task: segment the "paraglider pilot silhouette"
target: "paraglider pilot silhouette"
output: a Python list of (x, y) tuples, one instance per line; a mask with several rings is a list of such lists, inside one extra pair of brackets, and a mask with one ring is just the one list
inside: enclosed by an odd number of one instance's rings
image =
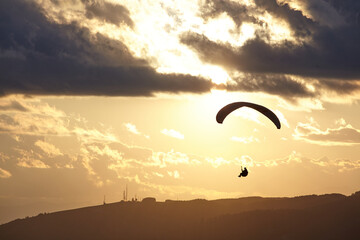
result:
[(245, 177), (248, 175), (248, 171), (245, 166), (243, 170), (242, 165), (241, 167), (241, 172), (238, 177)]

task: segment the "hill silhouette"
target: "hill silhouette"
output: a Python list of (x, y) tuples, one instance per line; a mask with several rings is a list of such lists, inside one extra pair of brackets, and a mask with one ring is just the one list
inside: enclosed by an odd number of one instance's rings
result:
[(338, 194), (313, 195), (290, 198), (273, 198), (251, 197), (236, 199), (225, 199), (208, 201), (200, 199), (188, 201), (173, 201), (157, 202), (153, 199), (141, 202), (121, 202), (39, 215), (35, 217), (16, 220), (0, 226), (0, 239), (27, 239), (32, 240), (53, 239), (97, 239), (101, 240), (124, 239), (360, 239), (360, 191), (350, 196), (346, 196)]

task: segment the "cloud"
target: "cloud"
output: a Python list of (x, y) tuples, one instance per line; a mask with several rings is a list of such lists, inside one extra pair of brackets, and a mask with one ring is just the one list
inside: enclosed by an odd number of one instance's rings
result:
[(85, 143), (100, 142), (115, 142), (117, 141), (117, 137), (113, 134), (108, 132), (99, 131), (98, 129), (91, 129), (79, 127), (75, 127), (71, 132), (75, 134), (80, 140), (80, 141)]
[(3, 111), (13, 111), (11, 110), (20, 111), (27, 111), (27, 108), (22, 105), (22, 104), (15, 100), (12, 100), (9, 102), (5, 100), (0, 102), (0, 110)]
[(282, 165), (286, 165), (294, 163), (298, 164), (303, 162), (303, 156), (299, 153), (295, 151), (292, 151), (289, 155), (282, 158), (276, 159), (267, 160), (263, 161), (254, 162), (254, 165), (260, 167), (276, 167)]
[[(319, 18), (324, 19), (324, 16), (320, 17), (309, 18), (300, 10), (292, 8), (287, 4), (280, 4), (274, 0), (255, 0), (257, 11), (244, 11), (244, 5), (231, 2), (234, 7), (229, 8), (230, 1), (212, 1), (205, 2), (211, 6), (210, 12), (218, 14), (224, 12), (232, 16), (237, 10), (241, 19), (247, 19), (242, 16), (247, 13), (259, 21), (250, 21), (256, 25), (256, 37), (247, 40), (241, 47), (235, 47), (229, 44), (212, 41), (205, 35), (192, 32), (185, 32), (181, 37), (181, 42), (193, 49), (204, 62), (222, 66), (231, 71), (238, 71), (244, 73), (246, 77), (234, 78), (235, 83), (226, 85), (229, 90), (242, 91), (259, 91), (281, 96), (286, 98), (293, 97), (314, 97), (321, 94), (325, 90), (331, 91), (341, 94), (354, 94), (359, 91), (360, 65), (358, 58), (360, 51), (360, 35), (359, 20), (355, 17), (360, 7), (355, 1), (328, 1), (323, 4), (319, 4), (307, 7), (311, 9), (324, 7), (317, 11), (312, 11), (312, 15), (320, 15), (320, 11), (331, 13), (337, 13), (332, 27), (322, 25), (317, 22)], [(263, 20), (267, 13), (274, 20), (285, 22), (290, 30), (291, 35), (273, 43), (271, 38), (276, 37), (276, 33), (271, 32), (270, 22)], [(205, 8), (203, 12), (207, 18), (209, 9)], [(297, 81), (294, 76), (302, 78), (303, 82)], [(313, 90), (309, 89), (307, 84), (313, 85)], [(249, 10), (255, 8), (252, 6), (246, 6)], [(344, 19), (342, 24), (339, 19)], [(314, 79), (318, 80), (316, 85)]]
[[(302, 99), (297, 99), (294, 101), (286, 101), (282, 99), (279, 100), (279, 106), (285, 109), (293, 111), (301, 111), (310, 112), (314, 110), (324, 110), (323, 102), (318, 99), (310, 98), (312, 99), (306, 98), (300, 98)], [(284, 120), (280, 119), (281, 122)]]
[(160, 173), (156, 172), (153, 172), (154, 175), (159, 177), (162, 178), (164, 177), (164, 175)]
[[(301, 1), (283, 0), (279, 2), (287, 3), (294, 9), (302, 11), (305, 16), (312, 19), (322, 25), (330, 27), (337, 27), (341, 25), (346, 24), (346, 20), (349, 16), (343, 16), (337, 11), (335, 5), (340, 5), (333, 1), (314, 0), (312, 1)], [(353, 8), (357, 2), (355, 1), (346, 1), (345, 5), (351, 5)]]
[(255, 0), (256, 7), (261, 9), (261, 10), (270, 14), (276, 19), (280, 19), (286, 21), (289, 26), (296, 36), (301, 36), (301, 37), (309, 35), (313, 30), (315, 24), (313, 20), (306, 17), (301, 11), (293, 9), (287, 4), (281, 4), (276, 0)]
[(109, 2), (93, 0), (82, 0), (82, 1), (85, 5), (86, 12), (86, 16), (90, 19), (95, 18), (117, 25), (121, 24), (119, 23), (124, 23), (131, 27), (134, 27), (134, 23), (130, 17), (128, 9), (121, 5)]
[(179, 179), (180, 177), (180, 175), (178, 171), (176, 170), (174, 171), (169, 171), (167, 172), (169, 176), (174, 177), (172, 178)]
[(293, 135), (294, 139), (298, 140), (302, 140), (313, 143), (326, 146), (332, 146), (337, 145), (350, 146), (360, 144), (360, 130), (355, 128), (349, 124), (346, 124), (345, 120), (339, 121), (340, 126), (333, 128), (328, 128), (325, 130), (321, 130), (316, 122), (311, 118), (309, 123), (303, 123), (299, 122), (296, 127)]
[(348, 159), (336, 159), (335, 161), (331, 162), (330, 161), (330, 165), (333, 165), (338, 167), (340, 172), (346, 171), (350, 171), (358, 169), (360, 169), (360, 160), (353, 161)]
[(181, 164), (190, 165), (198, 165), (202, 164), (202, 158), (198, 159), (197, 157), (193, 156), (189, 156), (188, 154), (180, 152), (175, 151), (172, 149), (171, 151), (167, 152), (153, 152), (151, 158), (152, 165), (158, 166), (161, 168), (171, 165), (177, 165)]
[(132, 133), (136, 135), (142, 135), (146, 138), (149, 139), (150, 137), (150, 136), (142, 134), (137, 128), (134, 124), (130, 123), (126, 123), (124, 124), (127, 130)]
[(207, 158), (205, 159), (212, 167), (217, 168), (223, 165), (228, 165), (232, 162), (229, 160), (227, 160), (221, 157), (217, 157), (215, 158)]
[[(118, 138), (111, 129), (107, 129), (103, 126), (96, 127), (92, 126), (91, 128), (87, 126), (87, 120), (77, 116), (68, 115), (44, 102), (40, 99), (30, 98), (25, 98), (21, 96), (9, 96), (0, 98), (0, 105), (13, 101), (17, 101), (28, 110), (24, 112), (21, 108), (10, 111), (5, 111), (0, 116), (0, 125), (1, 133), (0, 137), (6, 137), (13, 136), (10, 143), (6, 138), (3, 142), (9, 142), (5, 146), (8, 151), (12, 152), (10, 157), (17, 160), (17, 166), (29, 168), (70, 168), (79, 167), (79, 164), (88, 171), (89, 175), (98, 177), (96, 169), (91, 162), (101, 158), (108, 165), (115, 169), (122, 166), (127, 167), (135, 166), (152, 156), (152, 152), (147, 149), (129, 146), (121, 143)], [(72, 143), (71, 155), (53, 143), (45, 140), (45, 138), (50, 139), (56, 138), (57, 142), (66, 141)], [(4, 155), (0, 155), (5, 160)]]
[(10, 178), (12, 175), (10, 172), (1, 168), (0, 169), (0, 178)]
[[(11, 54), (1, 54), (0, 63), (0, 70), (2, 74), (0, 81), (0, 94), (10, 94), (15, 93), (49, 95), (96, 95), (119, 96), (151, 96), (159, 92), (175, 93), (186, 92), (197, 93), (208, 92), (213, 85), (209, 80), (185, 74), (163, 74), (157, 72), (144, 60), (133, 57), (128, 48), (120, 41), (109, 38), (99, 33), (94, 34), (87, 27), (80, 27), (77, 22), (61, 23), (61, 19), (56, 22), (48, 19), (44, 14), (44, 10), (38, 5), (33, 2), (14, 0), (5, 0), (0, 2), (0, 14), (7, 23), (0, 25), (0, 33), (3, 37), (0, 46), (2, 53), (6, 52)], [(104, 16), (104, 12), (97, 12), (96, 17)], [(107, 7), (107, 12), (110, 5), (104, 3)], [(125, 9), (121, 14), (126, 13)]]
[(234, 136), (230, 138), (232, 139), (230, 140), (242, 143), (247, 144), (254, 142), (259, 142), (261, 141), (257, 138), (252, 136), (248, 137), (240, 137)]
[[(199, 8), (199, 15), (187, 21), (185, 16), (195, 13), (187, 8), (181, 9), (163, 4), (149, 3), (150, 10), (159, 13), (160, 22), (165, 15), (172, 20), (168, 25), (173, 31), (164, 32), (162, 27), (157, 28), (155, 32), (145, 33), (137, 20), (150, 16), (140, 11), (136, 4), (91, 0), (77, 0), (66, 3), (58, 0), (36, 1), (5, 0), (0, 3), (0, 13), (7, 23), (0, 26), (0, 34), (4, 36), (0, 44), (0, 71), (2, 72), (0, 94), (4, 95), (14, 93), (49, 95), (95, 95), (118, 96), (153, 96), (159, 93), (201, 93), (208, 92), (216, 86), (208, 79), (183, 73), (201, 74), (206, 77), (206, 68), (187, 47), (178, 45), (178, 35), (183, 33), (180, 37), (181, 42), (195, 51), (203, 62), (222, 66), (232, 78), (232, 82), (222, 86), (230, 91), (263, 92), (288, 98), (317, 98), (326, 91), (347, 95), (356, 95), (360, 90), (360, 68), (357, 60), (360, 50), (358, 43), (360, 38), (359, 21), (357, 15), (359, 4), (355, 1), (292, 1), (258, 0), (244, 3), (233, 1), (201, 1)], [(225, 16), (235, 26), (227, 30), (223, 41), (215, 41), (206, 30), (210, 23), (220, 16)], [(189, 55), (199, 67), (181, 65)], [(159, 39), (169, 40), (171, 47), (160, 48)], [(255, 34), (245, 37), (242, 30), (247, 26)], [(189, 26), (192, 20), (199, 21), (199, 26)], [(165, 71), (183, 72), (164, 74)], [(156, 36), (150, 40), (148, 34)], [(241, 72), (243, 76), (237, 76), (236, 72)], [(133, 38), (138, 40), (132, 44)], [(116, 33), (110, 29), (117, 29)]]
[(315, 83), (314, 82), (314, 86), (318, 89), (323, 89), (331, 92), (335, 92), (339, 94), (340, 95), (347, 95), (354, 94), (354, 95), (358, 93), (360, 89), (360, 82), (358, 81), (339, 81), (332, 79), (322, 79), (322, 80)]
[[(199, 160), (193, 156), (172, 150), (168, 152), (156, 152), (150, 149), (140, 147), (130, 146), (119, 142), (109, 143), (102, 143), (97, 143), (83, 144), (81, 148), (81, 154), (79, 157), (82, 163), (82, 165), (88, 172), (90, 179), (96, 184), (100, 186), (108, 180), (115, 180), (111, 178), (125, 178), (128, 180), (133, 180), (139, 183), (144, 177), (147, 182), (157, 181), (161, 178), (169, 176), (173, 179), (180, 179), (180, 174), (178, 170), (173, 168), (179, 165), (182, 165), (182, 169), (189, 169), (193, 166), (197, 166), (203, 163), (201, 158)], [(139, 176), (134, 179), (134, 173)]]
[[(36, 99), (29, 98), (25, 98), (21, 96), (10, 96), (6, 97), (0, 98), (0, 105), (7, 106), (8, 110), (3, 112), (0, 116), (0, 132), (5, 133), (29, 135), (56, 135), (69, 136), (71, 133), (68, 128), (68, 124), (66, 116), (62, 111), (58, 110), (51, 106)], [(10, 102), (12, 103), (16, 102), (16, 105), (6, 105)], [(11, 108), (11, 112), (8, 106), (16, 106)]]
[(184, 139), (184, 135), (177, 131), (172, 129), (165, 129), (161, 130), (161, 132), (162, 133), (167, 136), (174, 138), (176, 138), (182, 140)]
[(63, 155), (59, 149), (52, 144), (49, 143), (44, 141), (39, 140), (35, 142), (35, 146), (39, 147), (41, 150), (50, 156), (59, 156)]
[(17, 166), (27, 168), (38, 168), (42, 169), (46, 168), (50, 168), (50, 166), (45, 163), (41, 160), (40, 159), (42, 158), (41, 154), (38, 153), (31, 150), (17, 149), (18, 152), (20, 156), (17, 158), (18, 162), (17, 161)]
[[(88, 188), (105, 189), (113, 189), (118, 185), (131, 181), (135, 188), (144, 188), (155, 191), (155, 194), (166, 194), (173, 189), (172, 185), (182, 184), (190, 189), (195, 189), (204, 187), (202, 180), (198, 180), (200, 174), (204, 173), (210, 175), (235, 173), (235, 179), (241, 166), (247, 166), (252, 174), (258, 174), (267, 176), (274, 171), (280, 176), (293, 167), (304, 169), (309, 166), (333, 173), (352, 171), (359, 168), (356, 160), (342, 158), (326, 161), (326, 159), (308, 159), (295, 152), (282, 158), (260, 161), (252, 156), (241, 155), (231, 159), (221, 156), (197, 156), (175, 150), (161, 152), (145, 147), (129, 145), (122, 142), (112, 129), (107, 129), (103, 126), (88, 122), (80, 117), (67, 114), (39, 99), (16, 96), (10, 96), (0, 99), (0, 106), (15, 100), (26, 108), (25, 112), (20, 110), (4, 111), (3, 115), (12, 117), (20, 127), (38, 115), (39, 122), (46, 126), (55, 126), (46, 122), (55, 119), (61, 119), (58, 126), (64, 129), (63, 134), (53, 135), (47, 135), (45, 130), (42, 135), (35, 131), (19, 131), (14, 128), (0, 134), (0, 140), (3, 144), (0, 149), (7, 157), (0, 157), (4, 159), (0, 166), (12, 174), (11, 178), (22, 183), (26, 180), (19, 180), (19, 170), (32, 176), (40, 174), (39, 178), (53, 179), (48, 175), (60, 176), (66, 176), (66, 179), (76, 179), (76, 175)], [(67, 181), (62, 178), (55, 183), (49, 183), (52, 187)], [(347, 126), (345, 120), (341, 119), (336, 122), (340, 126)], [(64, 147), (62, 140), (72, 146), (70, 150)], [(320, 128), (314, 123), (315, 128)], [(13, 136), (18, 136), (17, 141)], [(274, 177), (269, 175), (269, 179)], [(172, 173), (171, 177), (168, 172)]]
[(206, 20), (218, 17), (220, 15), (225, 12), (230, 16), (237, 26), (241, 26), (242, 23), (246, 22), (250, 22), (255, 23), (259, 21), (256, 18), (252, 16), (255, 9), (251, 7), (240, 2), (229, 1), (225, 0), (219, 1), (206, 0), (201, 6), (200, 11), (202, 17)]
[(244, 74), (239, 77), (233, 77), (233, 82), (226, 85), (226, 89), (229, 91), (234, 91), (257, 92), (263, 92), (268, 93), (274, 95), (279, 95), (285, 98), (304, 97), (314, 97), (318, 95), (308, 88), (304, 82), (301, 82), (289, 76), (278, 74)]
[(233, 163), (237, 166), (242, 166), (253, 167), (255, 162), (251, 157), (247, 155), (244, 155), (240, 157), (236, 157), (233, 161)]
[(130, 123), (125, 123), (125, 128), (126, 126), (127, 130), (137, 135), (140, 135), (141, 134), (137, 129), (135, 125)]
[(310, 162), (321, 167), (327, 168), (331, 167), (335, 167), (337, 168), (339, 172), (351, 171), (353, 170), (360, 169), (360, 160), (356, 160), (354, 161), (347, 159), (339, 159), (331, 160), (327, 157), (321, 157), (323, 158), (315, 159), (311, 159)]

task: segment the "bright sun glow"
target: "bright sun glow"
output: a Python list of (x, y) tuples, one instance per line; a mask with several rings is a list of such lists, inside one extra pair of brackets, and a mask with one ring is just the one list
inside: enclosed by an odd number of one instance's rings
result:
[(270, 42), (275, 42), (273, 43), (280, 42), (286, 40), (295, 42), (295, 40), (290, 29), (288, 25), (285, 21), (275, 18), (270, 14), (266, 12), (266, 13), (260, 16), (259, 15), (259, 19), (267, 23), (270, 39)]
[(231, 32), (235, 30), (236, 28), (234, 21), (230, 18), (227, 14), (223, 13), (218, 18), (209, 20), (208, 22), (202, 25), (200, 29), (204, 35), (205, 35), (210, 39), (213, 41), (227, 42), (231, 42), (236, 45), (238, 44), (235, 40)]
[(202, 69), (202, 75), (207, 77), (211, 79), (215, 84), (223, 84), (227, 82), (230, 78), (227, 72), (223, 69), (221, 67), (209, 65), (205, 65)]
[(241, 30), (240, 28), (241, 33), (239, 37), (239, 44), (243, 45), (246, 41), (254, 37), (255, 35), (255, 26), (252, 25), (254, 24), (247, 23), (243, 23), (241, 26)]

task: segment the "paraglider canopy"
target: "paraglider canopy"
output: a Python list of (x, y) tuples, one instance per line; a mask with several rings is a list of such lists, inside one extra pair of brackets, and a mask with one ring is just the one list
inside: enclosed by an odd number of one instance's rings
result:
[(216, 116), (216, 119), (218, 123), (222, 124), (224, 120), (230, 113), (239, 108), (244, 107), (248, 107), (254, 109), (258, 111), (267, 117), (274, 123), (277, 128), (278, 129), (282, 128), (279, 120), (277, 116), (272, 111), (265, 107), (264, 106), (248, 102), (235, 102), (227, 105), (220, 109)]

